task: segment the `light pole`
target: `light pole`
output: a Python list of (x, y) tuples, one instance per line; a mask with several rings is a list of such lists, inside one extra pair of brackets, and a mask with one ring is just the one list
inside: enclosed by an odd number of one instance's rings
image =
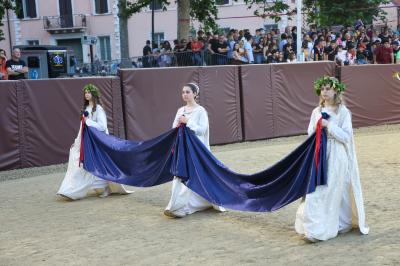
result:
[(152, 23), (151, 27), (152, 27), (151, 37), (152, 43), (152, 50), (153, 48), (153, 47), (155, 43), (154, 36), (155, 38), (154, 31), (154, 17), (155, 13), (154, 15), (155, 9), (155, 0), (152, 0), (152, 20), (151, 24)]
[(297, 21), (297, 41), (296, 39), (297, 47), (297, 61), (300, 62), (304, 61), (304, 58), (302, 52), (301, 54), (302, 38), (302, 29), (301, 31), (302, 25), (302, 0), (296, 0), (297, 16), (296, 15)]

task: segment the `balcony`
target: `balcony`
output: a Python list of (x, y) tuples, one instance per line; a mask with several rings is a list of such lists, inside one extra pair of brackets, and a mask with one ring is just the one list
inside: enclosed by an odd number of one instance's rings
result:
[(48, 16), (43, 16), (43, 23), (44, 29), (48, 31), (51, 34), (55, 34), (76, 33), (80, 33), (85, 31), (87, 26), (87, 20), (86, 15), (82, 14), (75, 14), (73, 15)]

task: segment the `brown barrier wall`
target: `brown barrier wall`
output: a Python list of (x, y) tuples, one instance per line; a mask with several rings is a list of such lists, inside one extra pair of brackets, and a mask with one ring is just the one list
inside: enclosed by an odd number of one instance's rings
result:
[(20, 150), (19, 146), (20, 137), (19, 139), (18, 120), (17, 95), (17, 81), (1, 81), (0, 84), (0, 170), (21, 168)]
[[(102, 104), (106, 111), (108, 118), (108, 125), (110, 133), (124, 138), (124, 133), (119, 78), (79, 78), (75, 79), (27, 80), (26, 80), (16, 82), (16, 90), (11, 86), (0, 90), (1, 95), (2, 107), (7, 115), (1, 115), (2, 122), (0, 128), (7, 141), (3, 141), (3, 134), (0, 149), (0, 154), (1, 169), (22, 168), (47, 165), (66, 162), (68, 157), (69, 148), (73, 142), (79, 128), (79, 115), (83, 102), (82, 87), (91, 82), (100, 88), (102, 95)], [(2, 86), (7, 83), (0, 82)], [(19, 146), (14, 145), (18, 142)]]
[(271, 64), (266, 65), (245, 65), (241, 67), (242, 89), (243, 131), (245, 140), (251, 140), (271, 138), (274, 137), (274, 125), (273, 120), (274, 116), (273, 105), (273, 100), (271, 76)]
[(400, 70), (400, 65), (367, 65), (363, 66), (349, 66), (341, 68), (341, 81), (346, 84), (347, 88), (345, 94), (346, 104), (352, 112), (353, 126), (358, 127), (392, 123), (400, 123), (400, 80), (393, 78), (393, 73)]
[(311, 112), (318, 103), (318, 99), (314, 92), (313, 86), (314, 80), (323, 75), (334, 75), (335, 71), (335, 64), (332, 62), (312, 62), (314, 63), (292, 64), (250, 65), (241, 67), (243, 103), (243, 115), (245, 140), (253, 140), (292, 135), (305, 133), (307, 129)]
[(306, 133), (308, 126), (312, 110), (318, 105), (319, 99), (314, 90), (314, 81), (324, 75), (335, 76), (335, 63), (331, 62), (309, 62), (311, 63), (291, 64), (272, 64), (272, 82), (274, 105), (274, 136), (277, 137), (294, 135)]
[(177, 109), (183, 105), (181, 97), (181, 90), (184, 84), (193, 81), (198, 83), (200, 87), (200, 104), (204, 106), (208, 112), (210, 123), (210, 142), (213, 144), (236, 142), (242, 140), (240, 113), (238, 70), (238, 66), (223, 66), (219, 67), (198, 67), (128, 70), (121, 71), (122, 88), (124, 97), (124, 101), (126, 129), (128, 139), (137, 140), (144, 140), (152, 138), (162, 133), (171, 128)]

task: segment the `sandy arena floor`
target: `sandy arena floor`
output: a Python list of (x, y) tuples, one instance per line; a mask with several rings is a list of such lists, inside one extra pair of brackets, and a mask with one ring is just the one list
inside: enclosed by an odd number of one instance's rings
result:
[[(356, 143), (364, 195), (367, 220), (371, 231), (369, 235), (361, 236), (357, 229), (328, 241), (315, 244), (306, 244), (294, 231), (293, 224), (298, 201), (274, 213), (251, 213), (233, 212), (219, 213), (213, 210), (197, 213), (182, 219), (168, 219), (161, 214), (169, 199), (170, 184), (147, 189), (134, 188), (135, 193), (127, 196), (113, 196), (103, 199), (93, 196), (74, 202), (64, 202), (55, 195), (65, 172), (65, 165), (0, 172), (0, 241), (0, 265), (286, 265), (400, 265), (400, 125), (391, 125), (356, 130)], [(220, 160), (236, 171), (250, 173), (263, 169), (277, 161), (299, 144), (305, 136), (294, 137), (213, 147), (213, 151)]]

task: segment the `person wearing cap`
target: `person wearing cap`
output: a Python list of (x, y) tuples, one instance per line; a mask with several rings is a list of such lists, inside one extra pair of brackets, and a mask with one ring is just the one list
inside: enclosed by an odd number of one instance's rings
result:
[(389, 41), (386, 38), (383, 42), (383, 44), (376, 48), (374, 55), (374, 63), (377, 64), (393, 64), (394, 62), (394, 57), (393, 50), (390, 45)]
[(6, 65), (7, 59), (5, 50), (1, 49), (0, 50), (0, 80), (7, 80), (8, 78), (7, 69)]

